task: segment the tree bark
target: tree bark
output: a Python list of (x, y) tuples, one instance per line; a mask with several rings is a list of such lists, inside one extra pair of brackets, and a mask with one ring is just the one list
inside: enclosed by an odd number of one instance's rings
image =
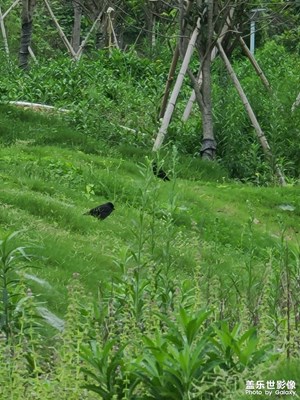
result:
[(200, 152), (202, 158), (208, 160), (214, 160), (216, 153), (216, 142), (214, 137), (212, 111), (212, 93), (211, 74), (211, 70), (213, 43), (213, 39), (214, 31), (213, 24), (214, 4), (214, 0), (208, 0), (206, 4), (207, 10), (207, 19), (202, 37), (200, 37), (199, 50), (202, 60), (202, 85), (200, 88), (199, 83), (190, 70), (188, 72), (196, 97), (197, 102), (201, 111), (202, 117), (202, 144)]
[(202, 110), (202, 127), (203, 133), (202, 146), (200, 152), (203, 159), (211, 160), (215, 160), (216, 150), (216, 144), (214, 136), (213, 128), (212, 107), (212, 96), (211, 73), (211, 58), (210, 54), (204, 58), (202, 65), (202, 102), (201, 106)]
[[(232, 7), (229, 12), (225, 22), (219, 35), (219, 40), (222, 42), (224, 38), (230, 27), (234, 11), (234, 8)], [(196, 95), (194, 90), (193, 90), (183, 114), (182, 120), (185, 122), (187, 121), (191, 112), (194, 103), (196, 99)], [(217, 47), (215, 45), (211, 52), (211, 62), (213, 62), (216, 57), (218, 53)], [(201, 88), (202, 84), (203, 77), (202, 76), (202, 69), (200, 65), (198, 81), (199, 88)]]
[(29, 47), (31, 43), (33, 24), (33, 14), (36, 3), (36, 0), (22, 0), (21, 24), (21, 35), (19, 55), (19, 67), (24, 70), (29, 70), (29, 65), (28, 61), (30, 53), (29, 52)]
[(72, 34), (72, 38), (71, 43), (73, 48), (76, 53), (78, 52), (80, 46), (81, 26), (82, 8), (80, 2), (77, 1), (79, 0), (73, 0), (74, 18)]

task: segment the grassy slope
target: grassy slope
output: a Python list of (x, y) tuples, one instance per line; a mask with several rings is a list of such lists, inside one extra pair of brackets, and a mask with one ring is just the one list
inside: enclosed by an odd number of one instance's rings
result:
[[(58, 313), (63, 308), (65, 297), (65, 288), (72, 272), (80, 272), (89, 290), (95, 290), (99, 281), (108, 279), (114, 270), (113, 259), (134, 242), (133, 221), (138, 219), (141, 197), (145, 182), (136, 159), (126, 157), (126, 149), (110, 151), (100, 143), (74, 132), (61, 121), (51, 118), (9, 108), (0, 107), (0, 128), (2, 143), (0, 150), (0, 176), (1, 180), (0, 207), (1, 234), (7, 231), (26, 229), (24, 236), (31, 242), (42, 246), (41, 254), (47, 259), (39, 264), (43, 267), (35, 273), (50, 283), (52, 288), (45, 296)], [(175, 233), (172, 251), (174, 258), (174, 274), (191, 274), (200, 257), (203, 268), (210, 269), (224, 280), (230, 274), (241, 274), (249, 256), (249, 250), (254, 249), (256, 259), (258, 280), (267, 257), (267, 249), (280, 241), (282, 226), (287, 227), (287, 239), (296, 247), (299, 240), (300, 211), (299, 188), (257, 188), (227, 182), (221, 177), (225, 173), (217, 168), (212, 172), (206, 164), (194, 161), (188, 165), (185, 159), (180, 167), (175, 188), (177, 207), (175, 214)], [(161, 247), (157, 251), (163, 251), (163, 216), (168, 210), (168, 200), (173, 189), (173, 184), (154, 180), (153, 187), (157, 197), (155, 211), (162, 237)], [(115, 202), (116, 210), (113, 215), (103, 222), (82, 215), (84, 211), (98, 204), (109, 200)], [(279, 209), (280, 204), (290, 204), (296, 208), (293, 212)], [(89, 195), (85, 185), (92, 185), (95, 194)], [(145, 163), (145, 157), (140, 156), (139, 163)]]
[[(95, 293), (100, 282), (109, 280), (117, 270), (113, 258), (119, 259), (126, 248), (135, 248), (135, 223), (139, 218), (142, 203), (141, 196), (145, 188), (145, 168), (139, 164), (148, 164), (145, 155), (136, 150), (127, 148), (110, 149), (104, 144), (73, 131), (61, 121), (52, 118), (0, 106), (0, 181), (0, 238), (7, 232), (24, 229), (20, 241), (42, 246), (36, 251), (45, 258), (34, 263), (41, 268), (31, 272), (40, 279), (45, 280), (50, 284), (29, 283), (47, 304), (50, 309), (59, 315), (63, 314), (66, 303), (66, 287), (73, 272), (79, 272), (88, 290)], [(176, 194), (177, 207), (174, 213), (173, 238), (172, 245), (173, 273), (183, 277), (192, 274), (195, 266), (200, 263), (203, 274), (216, 276), (222, 284), (220, 289), (232, 303), (234, 312), (234, 290), (232, 284), (234, 279), (241, 292), (247, 290), (247, 277), (246, 268), (250, 260), (254, 268), (253, 290), (259, 291), (271, 248), (280, 249), (280, 238), (284, 228), (286, 238), (294, 249), (299, 249), (300, 204), (299, 187), (273, 188), (258, 188), (227, 181), (225, 173), (219, 167), (196, 160), (181, 159), (177, 167), (178, 179), (173, 187), (173, 181), (166, 183), (153, 178), (150, 187), (149, 202), (146, 206), (146, 218), (149, 222), (153, 214), (156, 220), (156, 234), (159, 239), (156, 244), (157, 259), (163, 254), (166, 231), (164, 219), (170, 208), (169, 199)], [(91, 207), (106, 201), (114, 201), (117, 210), (103, 222), (81, 214)], [(285, 373), (269, 379), (297, 379), (298, 364), (291, 368), (285, 367)], [(283, 203), (294, 206), (294, 211), (284, 211), (280, 207)], [(88, 194), (87, 185), (95, 192)]]

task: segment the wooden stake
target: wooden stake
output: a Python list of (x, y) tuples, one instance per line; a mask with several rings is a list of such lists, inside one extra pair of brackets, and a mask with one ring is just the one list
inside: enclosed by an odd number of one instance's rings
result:
[(271, 87), (269, 82), (263, 72), (256, 60), (254, 56), (250, 51), (248, 47), (245, 42), (241, 36), (239, 36), (239, 41), (245, 53), (249, 59), (254, 68), (262, 82), (268, 91), (271, 91)]
[[(193, 90), (187, 104), (183, 114), (182, 121), (185, 122), (187, 121), (189, 117), (192, 110), (193, 105), (196, 99), (196, 97), (195, 90)], [(230, 23), (232, 19), (234, 11), (234, 8), (232, 7), (229, 12), (229, 16), (228, 16), (219, 36), (219, 40), (222, 42), (225, 36), (229, 29)], [(213, 47), (211, 54), (211, 61), (212, 61), (216, 58), (218, 51), (216, 46)], [(202, 77), (201, 64), (199, 68), (199, 72), (198, 83), (200, 89), (202, 85)]]
[[(168, 76), (165, 88), (164, 94), (160, 108), (159, 119), (163, 118), (167, 105), (170, 92), (172, 83), (173, 81), (176, 68), (179, 58), (180, 53), (179, 50), (179, 44), (178, 42), (174, 51), (172, 60), (168, 75)], [(188, 0), (186, 5), (185, 12), (185, 16), (186, 18), (191, 9), (193, 2), (190, 0)], [(183, 21), (182, 32), (185, 28), (187, 23), (185, 18)]]
[(36, 64), (38, 64), (37, 58), (36, 57), (33, 51), (29, 45), (28, 50), (30, 55)]
[(0, 7), (0, 22), (1, 30), (3, 38), (4, 44), (5, 53), (6, 53), (8, 60), (9, 58), (9, 50), (7, 38), (6, 31), (4, 23), (4, 16), (2, 15), (1, 6)]
[(300, 93), (299, 93), (295, 101), (292, 106), (291, 111), (294, 112), (297, 106), (298, 107), (300, 103)]
[(159, 117), (157, 118), (161, 119), (164, 116), (168, 101), (170, 91), (176, 69), (177, 64), (179, 59), (179, 45), (177, 44), (174, 52), (171, 64), (169, 71), (167, 80), (164, 94), (160, 109)]
[[(266, 137), (260, 126), (251, 106), (243, 89), (236, 75), (226, 54), (219, 39), (218, 39), (217, 45), (220, 55), (223, 60), (230, 77), (232, 80), (235, 86), (244, 106), (253, 125), (265, 155), (270, 161), (273, 161), (273, 156), (269, 145)], [(285, 185), (285, 179), (283, 174), (278, 165), (275, 165), (275, 169), (281, 185)]]
[(14, 2), (9, 8), (3, 15), (3, 17), (2, 15), (3, 19), (7, 16), (12, 9), (21, 1), (19, 0), (15, 0)]
[(196, 27), (194, 30), (188, 45), (182, 65), (179, 73), (172, 93), (164, 116), (162, 122), (161, 126), (158, 133), (153, 147), (153, 151), (157, 151), (161, 147), (169, 125), (173, 111), (175, 107), (176, 101), (182, 85), (184, 78), (186, 72), (192, 55), (194, 50), (195, 44), (199, 33), (200, 25), (200, 18), (198, 18)]
[(80, 59), (84, 48), (91, 34), (95, 28), (98, 22), (101, 18), (103, 14), (103, 9), (99, 14), (97, 18), (95, 20), (89, 32), (88, 32), (86, 37), (82, 42), (80, 46), (76, 55), (78, 61)]
[(44, 0), (46, 7), (48, 10), (58, 30), (60, 36), (68, 50), (71, 54), (75, 60), (77, 55), (64, 33), (49, 4), (47, 0)]

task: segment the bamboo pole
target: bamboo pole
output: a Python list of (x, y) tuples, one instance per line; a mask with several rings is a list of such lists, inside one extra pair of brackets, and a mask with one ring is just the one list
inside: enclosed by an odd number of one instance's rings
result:
[[(176, 68), (179, 58), (180, 54), (179, 49), (179, 44), (178, 42), (174, 51), (171, 63), (169, 70), (168, 76), (165, 87), (164, 95), (161, 104), (160, 108), (160, 112), (158, 118), (159, 119), (163, 118), (167, 105), (170, 92), (172, 83), (173, 81)], [(185, 15), (186, 17), (189, 13), (193, 3), (191, 0), (189, 0), (187, 3), (185, 11)], [(182, 32), (185, 29), (186, 25), (186, 20), (184, 20), (182, 28)]]
[(175, 49), (169, 71), (164, 94), (160, 109), (159, 117), (157, 118), (161, 119), (164, 116), (168, 101), (170, 91), (176, 69), (177, 64), (179, 59), (179, 45), (177, 44)]
[(198, 18), (196, 27), (193, 32), (188, 45), (181, 68), (179, 73), (172, 93), (164, 116), (162, 122), (161, 126), (158, 133), (153, 147), (153, 151), (157, 151), (161, 147), (166, 134), (168, 126), (170, 122), (172, 114), (174, 110), (177, 98), (181, 87), (192, 55), (194, 50), (196, 41), (199, 33), (200, 25), (200, 18)]
[(7, 16), (12, 9), (21, 1), (19, 0), (15, 0), (14, 2), (3, 15), (3, 17), (2, 15), (3, 19)]
[[(265, 135), (261, 128), (257, 119), (250, 104), (244, 91), (237, 77), (227, 56), (221, 44), (220, 40), (218, 40), (217, 45), (220, 55), (223, 60), (229, 75), (233, 82), (241, 99), (255, 130), (258, 138), (261, 144), (263, 150), (266, 157), (271, 161), (273, 160), (273, 156), (269, 144)], [(278, 165), (275, 165), (275, 169), (281, 185), (285, 185), (285, 179), (283, 174)]]
[(43, 104), (26, 102), (22, 101), (9, 101), (9, 104), (14, 105), (19, 107), (30, 108), (34, 109), (35, 110), (43, 110), (41, 109), (52, 111), (57, 111), (65, 113), (69, 113), (71, 111), (63, 108), (56, 108), (56, 107)]
[(118, 50), (119, 49), (120, 49), (117, 39), (117, 38), (112, 22), (111, 24), (112, 30), (114, 40), (114, 44)]
[[(187, 121), (189, 117), (192, 110), (193, 105), (196, 99), (196, 97), (195, 90), (192, 90), (192, 92), (185, 109), (182, 117), (182, 121), (185, 122)], [(234, 8), (232, 7), (229, 12), (229, 16), (228, 16), (219, 36), (219, 40), (222, 42), (225, 36), (229, 29), (231, 19), (232, 19), (234, 11)], [(211, 54), (211, 61), (212, 61), (216, 58), (218, 51), (216, 46), (213, 47)], [(199, 71), (198, 84), (199, 88), (201, 88), (203, 79), (202, 80), (202, 75), (201, 66), (200, 64)]]
[(2, 14), (1, 7), (0, 5), (0, 22), (1, 30), (3, 38), (4, 44), (5, 53), (6, 53), (8, 60), (9, 58), (9, 50), (7, 38), (6, 31), (4, 23), (4, 18)]
[(291, 111), (292, 112), (294, 112), (297, 106), (298, 107), (300, 103), (300, 93), (299, 93), (295, 101), (292, 106)]
[(114, 9), (111, 7), (109, 7), (107, 11), (108, 16), (109, 20), (110, 30), (110, 42), (112, 46), (111, 36), (112, 36), (114, 40), (113, 39), (113, 44), (116, 48), (120, 49), (117, 39), (113, 25), (113, 19), (111, 15), (112, 12), (114, 12)]
[(49, 4), (47, 0), (44, 0), (44, 2), (57, 28), (60, 36), (69, 52), (70, 52), (73, 58), (76, 59), (76, 55), (77, 55), (72, 46), (67, 38), (64, 33)]
[(257, 74), (268, 91), (271, 91), (271, 87), (269, 82), (263, 72), (259, 65), (254, 56), (250, 51), (248, 47), (245, 42), (241, 36), (239, 36), (239, 41), (242, 47), (254, 68)]
[(78, 60), (80, 59), (84, 48), (91, 34), (94, 30), (96, 26), (103, 14), (103, 11), (101, 11), (98, 16), (95, 20), (91, 28), (87, 34), (85, 38), (82, 42), (76, 54), (77, 61)]
[(33, 51), (29, 45), (28, 49), (29, 53), (33, 60), (34, 60), (35, 64), (39, 64), (38, 63), (37, 59)]
[(111, 22), (109, 19), (107, 28), (108, 38), (108, 43), (109, 57), (113, 56), (112, 55), (112, 33), (111, 26)]

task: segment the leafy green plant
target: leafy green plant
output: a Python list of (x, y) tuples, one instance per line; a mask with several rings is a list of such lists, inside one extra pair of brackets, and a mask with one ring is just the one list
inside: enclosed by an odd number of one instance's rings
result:
[(18, 318), (21, 311), (20, 305), (23, 300), (23, 294), (20, 290), (20, 283), (21, 281), (16, 272), (28, 268), (28, 264), (32, 258), (32, 254), (28, 253), (29, 247), (23, 246), (18, 246), (13, 244), (13, 239), (20, 234), (20, 230), (7, 235), (2, 239), (0, 241), (0, 280), (1, 288), (0, 311), (0, 332), (4, 333), (7, 339), (14, 336), (14, 335), (18, 330), (19, 323)]
[(208, 330), (203, 330), (202, 325), (209, 316), (209, 312), (201, 311), (194, 315), (181, 308), (178, 313), (176, 322), (171, 321), (170, 319), (161, 315), (160, 318), (165, 322), (167, 331), (164, 335), (157, 330), (155, 337), (144, 337), (145, 351), (143, 355), (139, 358), (136, 367), (136, 372), (140, 377), (148, 389), (151, 398), (158, 399), (189, 399), (194, 390), (194, 383), (202, 380), (207, 372), (208, 374), (218, 362), (212, 359), (208, 356), (209, 350), (209, 342), (210, 334)]
[(221, 367), (226, 370), (232, 370), (235, 372), (242, 372), (246, 367), (251, 368), (271, 357), (271, 345), (266, 345), (260, 348), (258, 347), (259, 341), (257, 336), (257, 332), (255, 328), (251, 328), (241, 335), (240, 330), (240, 325), (237, 323), (231, 331), (227, 322), (221, 322), (220, 327), (214, 327), (214, 335), (211, 339), (212, 344), (213, 343), (220, 362)]
[[(83, 345), (81, 348), (81, 355), (87, 362), (90, 368), (84, 368), (83, 372), (89, 376), (96, 384), (87, 384), (83, 386), (89, 390), (99, 394), (102, 399), (109, 400), (117, 398), (131, 399), (134, 390), (138, 383), (138, 379), (130, 371), (124, 357), (124, 348), (120, 347), (119, 346), (116, 340), (107, 340), (103, 345), (92, 340), (89, 345)], [(122, 397), (126, 394), (127, 397)]]

